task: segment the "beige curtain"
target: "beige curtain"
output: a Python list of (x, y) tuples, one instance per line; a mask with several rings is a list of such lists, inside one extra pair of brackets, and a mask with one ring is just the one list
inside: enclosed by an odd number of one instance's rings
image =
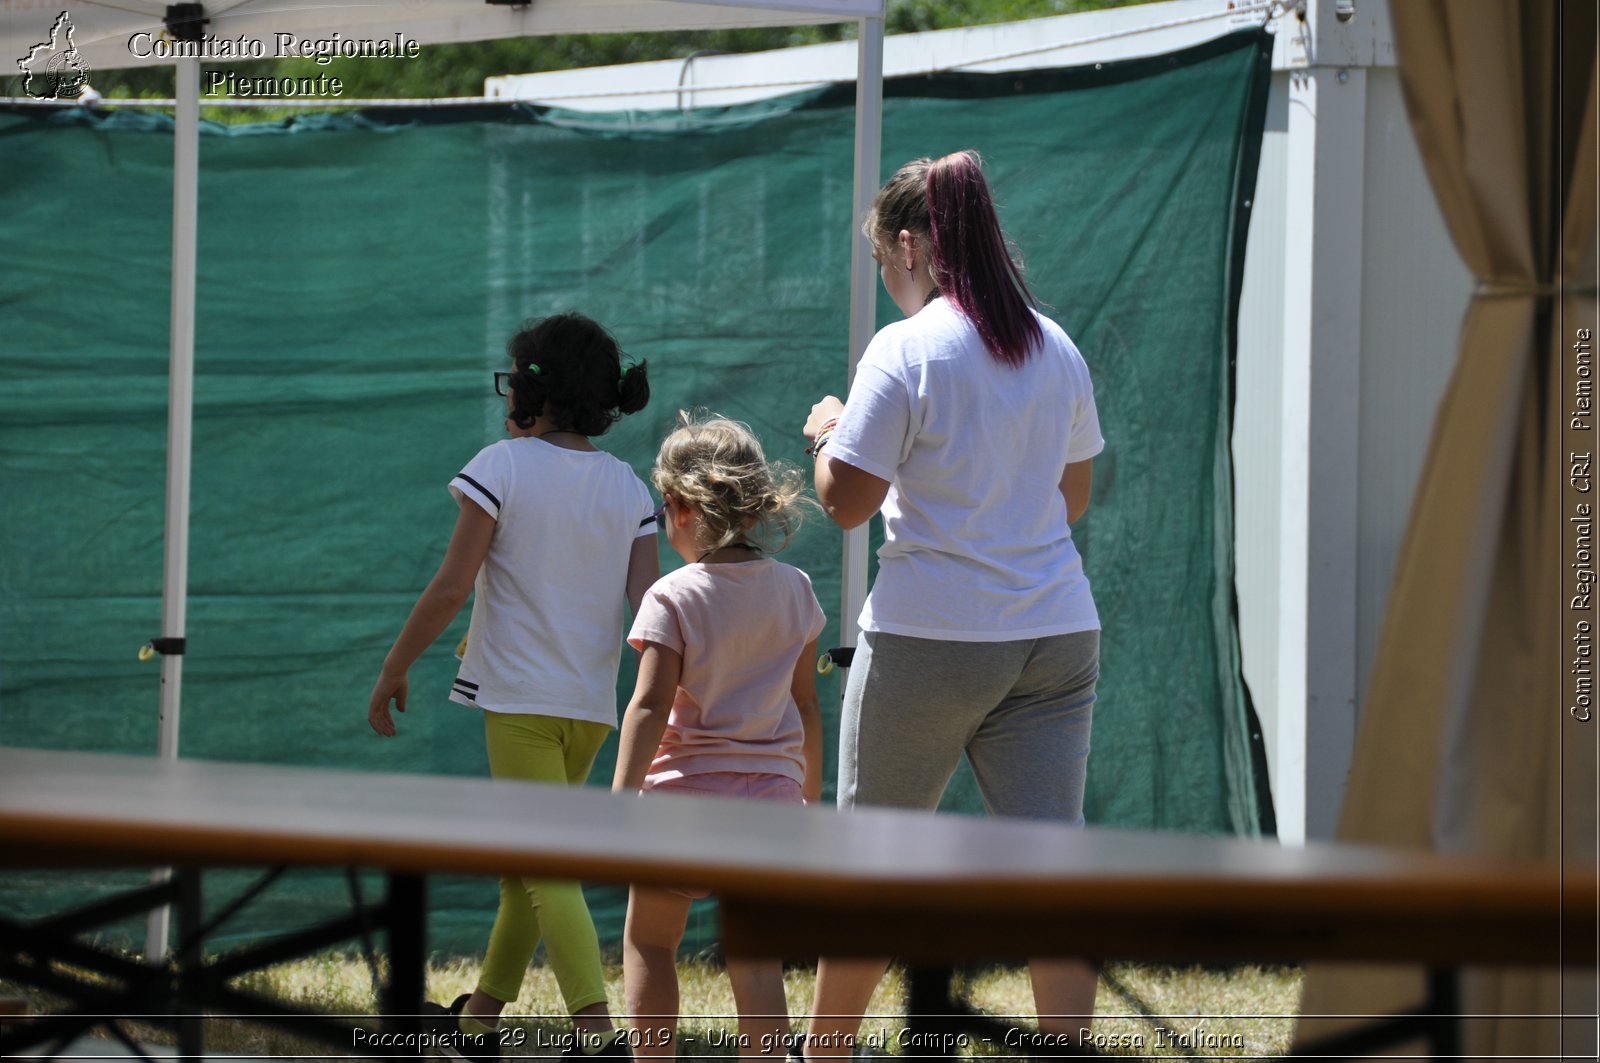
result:
[[(1342, 840), (1539, 861), (1594, 862), (1594, 728), (1567, 715), (1570, 617), (1564, 612), (1567, 455), (1563, 432), (1572, 408), (1573, 345), (1580, 327), (1596, 328), (1596, 26), (1593, 0), (1399, 0), (1390, 6), (1408, 114), (1447, 226), (1480, 287), (1462, 326), (1458, 363), (1441, 404), (1391, 591), (1373, 676), (1365, 698), (1339, 834)], [(1554, 1055), (1563, 1037), (1560, 1021), (1508, 1017), (1562, 1014), (1562, 993), (1587, 977), (1571, 971), (1470, 972), (1463, 985), (1462, 1014), (1503, 1017), (1465, 1022), (1463, 1051), (1471, 1058)], [(1418, 1002), (1425, 996), (1421, 970), (1313, 967), (1307, 973), (1299, 1040), (1325, 1035), (1344, 1023), (1312, 1017), (1386, 1013)], [(1592, 1022), (1565, 1029), (1568, 1058), (1582, 1035), (1593, 1045)]]

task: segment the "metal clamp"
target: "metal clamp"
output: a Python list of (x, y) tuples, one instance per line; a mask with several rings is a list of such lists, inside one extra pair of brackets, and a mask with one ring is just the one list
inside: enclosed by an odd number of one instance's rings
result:
[(138, 659), (142, 662), (147, 662), (159, 654), (178, 656), (184, 655), (186, 651), (186, 639), (181, 637), (160, 637), (150, 640), (138, 649)]
[(825, 676), (831, 673), (836, 665), (840, 667), (849, 668), (852, 663), (855, 651), (854, 647), (834, 647), (821, 654), (817, 663), (817, 671), (819, 675)]

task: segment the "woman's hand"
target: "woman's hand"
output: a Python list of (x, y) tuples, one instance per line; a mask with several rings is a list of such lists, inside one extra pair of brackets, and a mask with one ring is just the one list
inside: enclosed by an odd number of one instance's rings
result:
[(389, 708), (391, 699), (397, 711), (405, 712), (408, 689), (408, 676), (406, 672), (395, 674), (386, 671), (380, 675), (369, 701), (368, 721), (377, 734), (391, 738), (397, 733)]
[(834, 395), (827, 395), (813, 406), (809, 416), (801, 432), (808, 442), (812, 442), (824, 423), (831, 419), (836, 419), (844, 410), (844, 403)]

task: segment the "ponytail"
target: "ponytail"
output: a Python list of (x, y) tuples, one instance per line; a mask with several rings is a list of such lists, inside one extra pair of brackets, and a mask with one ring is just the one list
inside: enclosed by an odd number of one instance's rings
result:
[(1031, 350), (1042, 342), (1042, 329), (1031, 308), (1035, 301), (1007, 247), (977, 153), (963, 150), (927, 164), (925, 190), (933, 272), (942, 296), (974, 324), (986, 348), (998, 360), (1014, 367), (1022, 364)]

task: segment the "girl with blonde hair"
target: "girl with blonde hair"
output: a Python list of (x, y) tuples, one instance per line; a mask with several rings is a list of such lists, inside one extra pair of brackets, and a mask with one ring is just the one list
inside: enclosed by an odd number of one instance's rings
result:
[[(797, 523), (804, 481), (798, 472), (771, 467), (749, 427), (723, 418), (696, 419), (680, 414), (680, 426), (661, 443), (652, 478), (664, 501), (657, 517), (685, 566), (659, 579), (645, 595), (628, 640), (641, 654), (637, 686), (624, 715), (613, 790), (622, 792), (697, 794), (814, 805), (821, 797), (822, 726), (813, 665), (825, 619), (805, 572), (766, 556), (774, 538), (783, 546)], [(624, 984), (636, 1056), (673, 1057), (679, 1000), (675, 961), (691, 901), (705, 892), (636, 885), (631, 889), (624, 935)], [(781, 964), (729, 956), (726, 965), (740, 1017), (741, 1055), (784, 1055), (787, 1023)]]

